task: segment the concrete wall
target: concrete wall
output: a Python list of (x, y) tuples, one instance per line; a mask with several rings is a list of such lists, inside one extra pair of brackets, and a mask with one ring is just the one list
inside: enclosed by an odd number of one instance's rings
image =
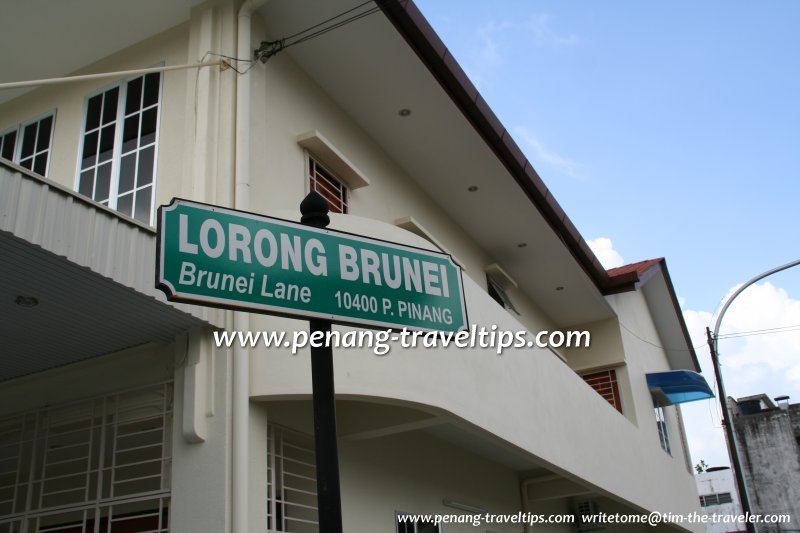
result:
[(790, 514), (792, 518), (791, 524), (780, 524), (781, 530), (800, 529), (800, 449), (798, 425), (800, 421), (800, 404), (794, 404), (787, 411), (777, 408), (750, 415), (734, 415), (734, 425), (741, 452), (745, 479), (754, 513), (765, 514)]

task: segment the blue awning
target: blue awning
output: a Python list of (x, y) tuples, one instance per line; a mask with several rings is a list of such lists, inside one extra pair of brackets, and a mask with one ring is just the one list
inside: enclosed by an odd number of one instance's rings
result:
[(671, 371), (646, 374), (647, 383), (656, 404), (661, 406), (677, 404), (706, 399), (715, 397), (706, 380), (698, 373), (686, 370)]

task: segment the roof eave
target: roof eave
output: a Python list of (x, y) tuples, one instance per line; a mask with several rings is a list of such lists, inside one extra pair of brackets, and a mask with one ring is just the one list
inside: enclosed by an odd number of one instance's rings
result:
[(512, 137), (509, 131), (505, 128), (412, 0), (376, 0), (377, 4), (427, 68), (520, 186), (601, 293), (605, 295), (627, 290), (636, 280), (629, 276), (609, 276), (597, 258)]

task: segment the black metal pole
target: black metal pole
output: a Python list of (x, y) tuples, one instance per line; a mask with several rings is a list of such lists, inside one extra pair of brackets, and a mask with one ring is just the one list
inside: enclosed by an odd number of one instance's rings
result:
[[(747, 515), (752, 514), (749, 498), (736, 442), (733, 424), (730, 415), (724, 384), (722, 378), (719, 360), (711, 330), (707, 326), (706, 330), (708, 343), (718, 389), (718, 394), (722, 412), (722, 424), (724, 428), (729, 452), (739, 494), (739, 498), (743, 513)], [(747, 520), (746, 526), (748, 533), (756, 533), (755, 525)]]
[[(342, 520), (336, 420), (333, 358), (332, 348), (328, 346), (312, 347), (311, 352), (313, 408), (314, 414), (314, 430), (316, 465), (319, 532), (327, 533), (342, 533)], [(326, 227), (329, 223), (327, 200), (315, 191), (311, 191), (300, 204), (301, 224), (322, 228)], [(312, 339), (317, 331), (326, 336), (331, 330), (332, 324), (329, 320), (311, 319), (309, 323)]]

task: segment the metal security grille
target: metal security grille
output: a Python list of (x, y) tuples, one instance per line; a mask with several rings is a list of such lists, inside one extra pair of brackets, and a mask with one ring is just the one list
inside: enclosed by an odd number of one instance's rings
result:
[(172, 383), (162, 384), (59, 406), (54, 406), (0, 421), (0, 533), (58, 532), (63, 533), (112, 533), (167, 532), (170, 489), (171, 449)]
[(268, 425), (268, 506), (268, 532), (303, 533), (318, 533), (318, 526), (315, 456), (313, 438), (307, 435), (274, 425)]
[(581, 375), (584, 380), (589, 385), (615, 408), (622, 413), (622, 406), (617, 381), (616, 371), (613, 369)]
[(309, 177), (310, 189), (318, 192), (328, 201), (330, 212), (335, 213), (348, 213), (347, 192), (346, 188), (329, 170), (309, 156)]

